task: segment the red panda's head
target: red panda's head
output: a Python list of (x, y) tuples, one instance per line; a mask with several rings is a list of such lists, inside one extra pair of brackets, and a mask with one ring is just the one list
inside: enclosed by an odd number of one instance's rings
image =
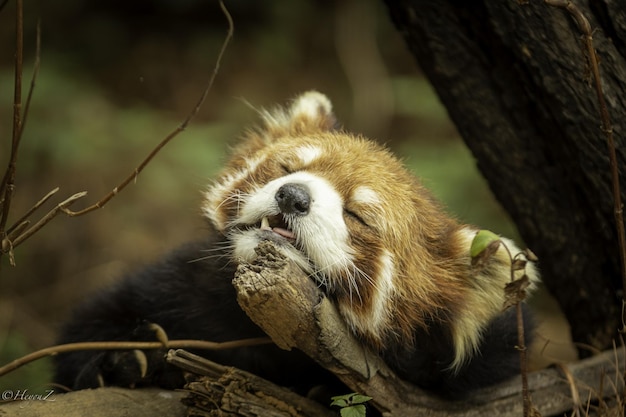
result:
[[(449, 217), (416, 178), (388, 150), (369, 140), (337, 129), (329, 100), (319, 92), (309, 92), (300, 96), (287, 108), (262, 113), (264, 121), (262, 128), (248, 132), (243, 142), (235, 150), (228, 164), (206, 194), (204, 213), (230, 242), (234, 259), (253, 260), (258, 242), (267, 239), (275, 242), (281, 251), (311, 276), (337, 304), (340, 311), (353, 330), (376, 348), (382, 348), (391, 338), (409, 343), (416, 328), (426, 328), (431, 320), (448, 321), (456, 351), (455, 366), (459, 364), (475, 349), (482, 328), (501, 308), (503, 296), (496, 293), (503, 290), (508, 274), (477, 283), (470, 270), (469, 244), (476, 230), (460, 225)], [(503, 256), (501, 262), (501, 269), (507, 267)]]

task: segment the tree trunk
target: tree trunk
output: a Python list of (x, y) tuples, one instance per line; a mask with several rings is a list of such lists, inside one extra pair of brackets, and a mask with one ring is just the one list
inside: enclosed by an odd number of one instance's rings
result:
[[(579, 29), (571, 15), (565, 10), (550, 6), (541, 1), (483, 0), (469, 2), (454, 0), (385, 0), (392, 18), (424, 72), (431, 82), (471, 151), (497, 199), (510, 214), (527, 245), (539, 256), (543, 279), (560, 304), (572, 327), (573, 340), (602, 348), (610, 347), (620, 325), (621, 297), (622, 288), (607, 143), (601, 124), (598, 105)], [(626, 157), (624, 149), (619, 147), (626, 125), (626, 7), (613, 0), (573, 0), (572, 4), (578, 7), (591, 24), (606, 101), (617, 143), (617, 164), (622, 169)]]

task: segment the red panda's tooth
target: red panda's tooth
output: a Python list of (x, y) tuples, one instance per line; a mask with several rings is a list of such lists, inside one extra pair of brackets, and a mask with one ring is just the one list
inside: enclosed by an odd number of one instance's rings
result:
[(269, 224), (269, 221), (267, 217), (263, 217), (261, 220), (261, 224), (260, 229), (263, 230), (272, 230)]

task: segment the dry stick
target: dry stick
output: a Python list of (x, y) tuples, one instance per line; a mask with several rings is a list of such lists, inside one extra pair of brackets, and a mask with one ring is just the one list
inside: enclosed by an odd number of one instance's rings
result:
[(43, 197), (39, 201), (25, 213), (16, 221), (14, 223), (10, 228), (8, 228), (6, 232), (9, 240), (12, 240), (11, 236), (14, 230), (15, 229), (25, 222), (27, 222), (29, 217), (40, 207), (46, 202), (55, 194), (60, 190), (58, 186)]
[(2, 212), (0, 218), (0, 238), (4, 239), (5, 235), (5, 227), (7, 223), (9, 211), (15, 186), (16, 166), (21, 128), (21, 109), (23, 58), (23, 5), (22, 0), (17, 0), (16, 5), (16, 27), (15, 34), (16, 38), (15, 51), (15, 64), (14, 89), (13, 112), (13, 126), (10, 159), (0, 187), (0, 197), (2, 204)]
[(198, 113), (208, 94), (213, 84), (218, 72), (223, 55), (229, 42), (233, 35), (234, 29), (234, 24), (231, 16), (222, 1), (220, 1), (220, 6), (228, 21), (229, 26), (226, 38), (222, 46), (215, 65), (213, 72), (207, 85), (196, 105), (184, 121), (173, 131), (163, 139), (131, 174), (115, 188), (96, 203), (80, 211), (72, 211), (68, 209), (63, 210), (68, 216), (80, 216), (101, 208), (127, 186), (131, 181), (136, 180), (137, 176), (162, 148), (172, 139), (185, 130), (187, 126)]
[[(516, 293), (516, 314), (517, 318), (518, 348), (520, 355), (520, 370), (522, 385), (523, 409), (523, 417), (529, 417), (532, 406), (532, 401), (528, 384), (528, 371), (527, 348), (525, 344), (525, 333), (521, 298)], [(514, 263), (515, 259), (512, 255), (508, 247), (501, 241), (501, 246), (505, 249), (511, 262), (510, 274), (511, 282), (512, 284), (515, 280), (515, 274)]]
[(224, 350), (247, 346), (254, 346), (274, 343), (267, 337), (262, 337), (223, 342), (215, 342), (199, 340), (171, 340), (165, 343), (159, 341), (153, 342), (121, 341), (83, 342), (71, 343), (53, 346), (36, 351), (19, 358), (0, 368), (0, 377), (15, 370), (20, 367), (29, 363), (47, 356), (54, 356), (58, 354), (76, 351), (95, 350), (121, 350), (142, 349), (142, 350), (163, 348), (172, 349), (183, 349)]
[(21, 128), (19, 134), (19, 140), (21, 140), (23, 133), (24, 128), (28, 117), (34, 91), (39, 72), (41, 60), (41, 22), (42, 21), (38, 20), (36, 28), (36, 41), (35, 60), (33, 66), (33, 74), (31, 80), (27, 97), (21, 122)]
[[(22, 138), (26, 120), (29, 113), (31, 103), (40, 67), (41, 47), (41, 22), (37, 22), (36, 41), (36, 48), (35, 59), (32, 76), (23, 114), (21, 117), (19, 130), (12, 144), (12, 153), (7, 174), (11, 171), (11, 162), (13, 165), (13, 182), (15, 177), (17, 155), (17, 151)], [(15, 246), (13, 241), (29, 224), (27, 218), (59, 190), (56, 188), (43, 197), (35, 206), (22, 216), (11, 226), (5, 231), (2, 229), (7, 225), (4, 222), (0, 228), (0, 258), (4, 252), (9, 252), (11, 265), (14, 265), (12, 251)], [(7, 220), (10, 207), (11, 198), (6, 198), (4, 191), (0, 191), (0, 200), (4, 197), (3, 212), (7, 214)], [(3, 181), (2, 186), (8, 186), (9, 175), (4, 177), (8, 182)], [(13, 190), (13, 184), (12, 183), (10, 189)], [(22, 96), (20, 91), (19, 97)], [(9, 190), (9, 188), (4, 189)]]
[[(14, 241), (8, 241), (5, 234), (0, 227), (0, 238), (2, 238), (0, 249), (0, 257), (4, 251), (11, 251), (30, 237), (49, 222), (61, 212), (71, 216), (79, 216), (101, 208), (119, 192), (123, 190), (133, 179), (136, 179), (139, 174), (165, 145), (180, 133), (185, 130), (188, 125), (198, 113), (213, 85), (219, 70), (222, 59), (226, 49), (234, 33), (234, 23), (231, 16), (221, 0), (220, 5), (222, 11), (226, 17), (229, 25), (227, 35), (223, 43), (214, 67), (213, 72), (206, 87), (197, 103), (185, 120), (173, 131), (161, 141), (135, 170), (123, 181), (108, 194), (100, 200), (91, 206), (79, 211), (73, 211), (68, 208), (78, 199), (86, 195), (86, 192), (77, 193), (62, 202), (49, 212), (38, 222), (24, 233), (16, 237)], [(22, 229), (24, 221), (16, 223), (16, 227)], [(34, 79), (30, 87), (34, 88)]]
[(79, 199), (85, 196), (88, 192), (80, 192), (71, 196), (65, 200), (60, 203), (51, 210), (35, 224), (33, 226), (17, 237), (11, 243), (12, 248), (16, 247), (22, 243), (34, 234), (43, 227), (61, 212), (65, 212), (68, 208), (72, 204)]
[[(577, 384), (572, 373), (567, 366), (560, 362), (557, 362), (555, 365), (559, 370), (566, 378), (568, 385), (570, 389), (570, 393), (574, 406), (573, 415), (580, 416), (580, 411), (583, 407), (580, 397), (578, 389)], [(601, 382), (604, 380), (602, 378)]]
[(626, 234), (623, 217), (623, 208), (621, 197), (618, 167), (612, 125), (609, 112), (606, 104), (600, 76), (598, 60), (593, 44), (592, 29), (590, 23), (577, 6), (568, 0), (544, 0), (547, 5), (565, 9), (575, 21), (582, 34), (588, 60), (593, 77), (601, 119), (602, 129), (606, 137), (609, 155), (614, 203), (614, 213), (618, 238), (621, 273), (623, 291), (622, 300), (622, 324), (621, 333), (626, 333)]

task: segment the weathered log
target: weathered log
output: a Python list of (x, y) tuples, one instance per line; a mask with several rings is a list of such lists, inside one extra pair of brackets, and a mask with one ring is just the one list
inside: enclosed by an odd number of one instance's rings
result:
[[(312, 400), (298, 395), (286, 388), (281, 387), (248, 372), (231, 367), (224, 366), (182, 350), (173, 350), (168, 353), (167, 361), (188, 371), (205, 377), (192, 377), (185, 387), (189, 395), (182, 401), (189, 406), (188, 417), (220, 416), (224, 415), (278, 417), (330, 417), (335, 415), (331, 410)], [(306, 374), (301, 377), (306, 378)]]
[[(270, 242), (263, 242), (257, 249), (258, 259), (252, 264), (243, 263), (239, 266), (234, 283), (237, 290), (239, 303), (249, 316), (283, 349), (298, 348), (336, 375), (352, 390), (372, 397), (372, 404), (386, 416), (482, 416), (486, 415), (517, 416), (522, 414), (521, 384), (519, 377), (498, 386), (474, 392), (467, 401), (455, 401), (443, 400), (401, 380), (381, 361), (354, 339), (331, 302), (322, 295), (312, 280), (291, 262), (285, 259)], [(553, 368), (531, 374), (529, 378), (530, 389), (536, 406), (544, 416), (560, 414), (574, 408), (570, 394), (573, 389), (584, 399), (600, 396), (618, 396), (624, 388), (624, 349), (619, 349), (564, 368), (579, 382), (570, 388), (563, 374)], [(616, 387), (610, 392), (600, 387)]]

